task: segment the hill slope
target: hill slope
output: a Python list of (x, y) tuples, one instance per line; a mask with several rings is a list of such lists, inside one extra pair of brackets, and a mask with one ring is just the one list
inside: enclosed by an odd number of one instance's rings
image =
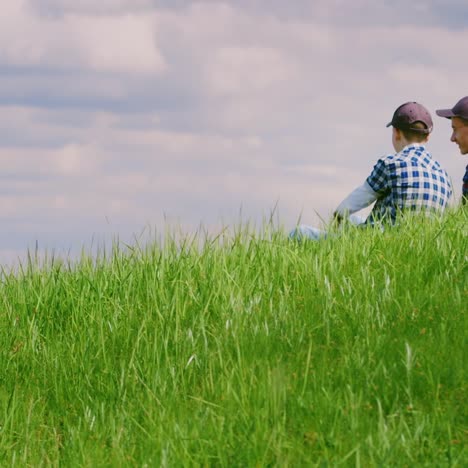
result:
[(20, 273), (4, 273), (0, 288), (0, 464), (5, 465), (184, 465), (259, 466), (269, 465), (430, 466), (462, 466), (467, 462), (466, 383), (464, 360), (467, 351), (465, 316), (468, 299), (467, 244), (467, 212), (457, 211), (440, 221), (405, 220), (400, 227), (385, 230), (347, 229), (338, 237), (318, 242), (292, 243), (280, 232), (255, 233), (247, 228), (200, 242), (199, 238), (158, 246), (117, 248), (96, 260), (85, 257), (73, 267), (59, 261), (40, 266), (30, 262)]

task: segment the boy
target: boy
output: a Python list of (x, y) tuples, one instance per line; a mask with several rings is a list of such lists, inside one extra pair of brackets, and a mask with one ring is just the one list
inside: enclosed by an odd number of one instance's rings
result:
[[(399, 213), (408, 210), (418, 212), (441, 212), (445, 209), (452, 194), (452, 189), (449, 176), (439, 163), (433, 159), (425, 147), (433, 127), (432, 117), (425, 107), (415, 102), (408, 102), (396, 108), (391, 122), (386, 127), (392, 126), (392, 142), (396, 153), (379, 159), (364, 184), (353, 191), (335, 210), (334, 215), (338, 222), (375, 202), (372, 212), (364, 223), (373, 224), (377, 221), (395, 222)], [(295, 238), (305, 237), (315, 239), (326, 237), (326, 232), (307, 226), (300, 226), (290, 233), (290, 237)], [(355, 224), (362, 224), (363, 221), (351, 216), (350, 220)]]
[[(458, 101), (452, 109), (446, 109), (436, 110), (436, 114), (442, 117), (445, 117), (451, 120), (452, 126), (452, 130), (451, 141), (457, 143), (461, 154), (464, 155), (468, 154), (468, 95)], [(462, 204), (464, 205), (468, 204), (468, 165), (467, 165), (465, 174), (463, 178), (462, 193)]]

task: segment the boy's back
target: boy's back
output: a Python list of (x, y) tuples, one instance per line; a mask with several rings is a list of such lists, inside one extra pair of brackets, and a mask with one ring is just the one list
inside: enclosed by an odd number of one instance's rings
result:
[(434, 161), (422, 143), (410, 143), (398, 153), (379, 159), (367, 181), (372, 190), (379, 195), (370, 217), (373, 220), (385, 218), (395, 221), (399, 211), (407, 210), (419, 212), (421, 211), (434, 212), (445, 210), (452, 192), (449, 176), (437, 161)]

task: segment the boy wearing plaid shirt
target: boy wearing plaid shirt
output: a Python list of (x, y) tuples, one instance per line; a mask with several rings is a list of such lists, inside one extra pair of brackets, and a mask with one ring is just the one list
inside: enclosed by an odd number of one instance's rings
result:
[[(395, 222), (399, 213), (403, 211), (426, 212), (442, 212), (447, 206), (452, 194), (452, 189), (449, 176), (437, 161), (433, 159), (425, 147), (433, 127), (432, 117), (425, 107), (415, 102), (407, 102), (396, 109), (391, 122), (386, 127), (392, 126), (392, 142), (396, 153), (379, 159), (364, 184), (353, 191), (336, 209), (334, 215), (338, 221), (376, 202), (369, 217), (365, 221), (351, 215), (350, 221), (356, 224), (373, 224), (377, 221)], [(317, 239), (327, 237), (327, 233), (303, 224), (291, 232), (290, 237)]]
[[(442, 117), (445, 117), (451, 120), (452, 126), (452, 130), (451, 141), (458, 144), (461, 154), (464, 155), (468, 154), (468, 95), (458, 101), (452, 109), (446, 109), (436, 110), (436, 114)], [(462, 191), (462, 204), (468, 205), (468, 165), (467, 165), (465, 174), (463, 178)]]

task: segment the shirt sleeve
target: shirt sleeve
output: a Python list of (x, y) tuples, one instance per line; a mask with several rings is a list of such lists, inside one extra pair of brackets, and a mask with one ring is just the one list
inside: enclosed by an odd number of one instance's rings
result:
[(378, 193), (374, 191), (368, 183), (364, 181), (364, 184), (357, 188), (346, 197), (339, 205), (336, 209), (335, 213), (342, 216), (352, 214), (368, 206), (375, 201), (378, 197)]
[(386, 191), (388, 188), (388, 173), (387, 168), (385, 162), (380, 158), (375, 165), (370, 175), (366, 181), (372, 189), (376, 192), (380, 193)]

